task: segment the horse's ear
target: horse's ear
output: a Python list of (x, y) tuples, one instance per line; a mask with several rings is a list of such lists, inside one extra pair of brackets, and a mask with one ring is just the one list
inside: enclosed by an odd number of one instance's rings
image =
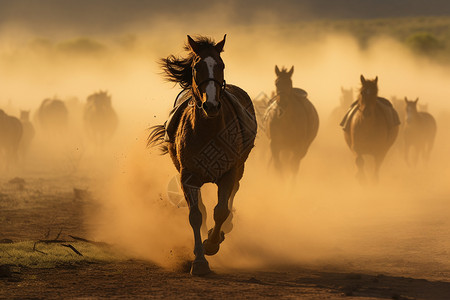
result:
[(278, 77), (280, 75), (280, 71), (277, 65), (275, 67), (275, 72)]
[(419, 98), (416, 98), (415, 102), (416, 104), (419, 100)]
[(218, 43), (215, 45), (215, 49), (216, 49), (218, 53), (221, 53), (223, 50), (226, 38), (226, 34), (225, 33), (223, 40)]
[(341, 85), (341, 92), (344, 93), (345, 91), (345, 90)]
[(366, 80), (362, 74), (360, 77), (360, 79), (362, 84), (365, 84), (366, 82)]
[(378, 76), (376, 76), (375, 80), (374, 80), (377, 85), (378, 80)]
[(189, 35), (187, 35), (188, 41), (188, 43), (191, 49), (194, 53), (198, 55), (199, 51), (199, 44), (192, 39)]
[(293, 73), (294, 69), (294, 66), (292, 66), (288, 73), (289, 77), (291, 77)]
[(406, 96), (404, 99), (407, 104), (408, 102), (408, 100)]

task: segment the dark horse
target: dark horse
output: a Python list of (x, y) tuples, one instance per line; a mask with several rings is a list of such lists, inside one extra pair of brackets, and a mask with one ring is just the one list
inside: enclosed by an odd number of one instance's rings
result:
[[(194, 232), (195, 245), (194, 249), (195, 259), (192, 264), (191, 275), (203, 275), (210, 272), (208, 263), (204, 255), (213, 255), (218, 252), (220, 243), (224, 240), (224, 232), (220, 230), (230, 214), (230, 209), (244, 171), (244, 164), (254, 144), (257, 127), (255, 113), (252, 102), (246, 92), (236, 86), (224, 84), (224, 64), (220, 56), (225, 43), (225, 38), (216, 44), (207, 38), (200, 37), (195, 41), (188, 35), (188, 43), (184, 49), (190, 52), (186, 58), (178, 58), (171, 56), (162, 60), (162, 66), (168, 80), (179, 84), (184, 90), (177, 99), (175, 108), (165, 125), (154, 126), (148, 140), (150, 146), (159, 144), (164, 154), (168, 152), (181, 177), (182, 188), (189, 207), (189, 220)], [(206, 216), (201, 199), (200, 187), (209, 181), (218, 185), (218, 203), (214, 209), (214, 228), (209, 230), (207, 239), (202, 244), (201, 233), (202, 222)]]
[(19, 148), (23, 133), (23, 129), (22, 124), (18, 118), (11, 116), (7, 115), (4, 111), (0, 109), (0, 160), (4, 160), (6, 169), (8, 169), (10, 165), (17, 162)]
[(356, 157), (356, 164), (358, 168), (357, 178), (363, 181), (365, 179), (363, 155), (370, 155), (374, 157), (375, 161), (375, 180), (378, 180), (379, 169), (388, 151), (395, 141), (398, 133), (400, 123), (397, 113), (391, 103), (386, 99), (378, 97), (378, 76), (373, 80), (366, 80), (362, 74), (360, 77), (362, 85), (358, 100), (353, 104), (341, 123), (343, 127), (345, 139), (348, 145)]
[(277, 77), (275, 82), (277, 95), (267, 109), (264, 118), (266, 133), (270, 141), (270, 147), (272, 154), (272, 158), (275, 168), (282, 172), (284, 166), (280, 158), (280, 154), (283, 150), (287, 156), (287, 164), (293, 174), (297, 173), (301, 160), (306, 154), (318, 131), (319, 123), (318, 115), (313, 105), (307, 98), (307, 93), (303, 90), (293, 87), (291, 78), (294, 70), (294, 66), (288, 71), (284, 68), (280, 71), (276, 65), (275, 70)]
[(98, 146), (104, 146), (105, 142), (111, 138), (117, 129), (118, 122), (118, 118), (111, 102), (111, 96), (106, 92), (100, 91), (87, 97), (87, 102), (84, 108), (83, 116), (84, 124), (88, 137)]
[(63, 133), (66, 128), (67, 130), (68, 122), (68, 111), (66, 106), (64, 102), (58, 99), (45, 99), (41, 104), (38, 110), (37, 115), (39, 123), (44, 130), (48, 133), (59, 134)]
[(428, 161), (433, 146), (437, 128), (436, 122), (433, 116), (427, 112), (418, 112), (417, 106), (418, 98), (414, 101), (409, 101), (405, 96), (406, 108), (406, 117), (404, 129), (405, 147), (405, 159), (408, 165), (409, 163), (409, 154), (412, 147), (415, 150), (413, 154), (413, 165), (416, 166), (419, 156), (421, 154), (424, 161)]

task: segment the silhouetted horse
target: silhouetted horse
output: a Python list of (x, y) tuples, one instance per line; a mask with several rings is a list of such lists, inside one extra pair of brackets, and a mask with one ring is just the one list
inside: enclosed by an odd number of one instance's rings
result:
[(105, 92), (101, 91), (88, 96), (86, 105), (85, 105), (83, 118), (84, 120), (84, 125), (88, 136), (97, 146), (103, 146), (105, 142), (111, 138), (117, 129), (118, 121), (117, 115), (111, 104), (111, 97)]
[(11, 116), (7, 115), (3, 110), (0, 110), (0, 153), (1, 157), (0, 160), (4, 160), (4, 165), (7, 169), (11, 164), (15, 164), (17, 161), (19, 147), (21, 140), (23, 132), (22, 124), (18, 118)]
[(378, 76), (373, 80), (366, 80), (362, 74), (360, 78), (362, 85), (358, 100), (353, 104), (341, 123), (343, 127), (345, 139), (348, 145), (356, 157), (356, 164), (358, 168), (357, 177), (362, 181), (365, 179), (363, 155), (370, 155), (374, 157), (375, 161), (375, 180), (378, 180), (379, 169), (388, 151), (394, 142), (397, 136), (400, 122), (397, 113), (390, 102), (386, 99), (378, 97)]
[[(164, 153), (169, 153), (175, 166), (181, 175), (182, 188), (189, 207), (189, 220), (194, 232), (195, 247), (194, 249), (195, 259), (192, 264), (191, 274), (202, 275), (210, 272), (208, 263), (204, 255), (213, 255), (218, 252), (220, 243), (224, 240), (224, 233), (220, 230), (230, 214), (230, 209), (244, 171), (244, 164), (254, 144), (257, 127), (255, 113), (251, 100), (245, 91), (234, 85), (226, 85), (224, 78), (224, 63), (220, 55), (225, 43), (225, 38), (217, 44), (202, 36), (195, 40), (188, 36), (188, 44), (184, 49), (190, 52), (186, 58), (178, 58), (171, 56), (161, 61), (168, 80), (179, 84), (184, 90), (177, 99), (176, 106), (165, 125), (155, 126), (148, 139), (149, 145), (161, 145)], [(214, 226), (208, 233), (208, 238), (202, 243), (200, 230), (205, 216), (201, 211), (204, 207), (201, 201), (200, 187), (209, 181), (218, 185), (218, 203), (214, 209)]]
[[(318, 133), (319, 121), (318, 115), (313, 105), (307, 98), (307, 93), (303, 90), (293, 87), (291, 78), (294, 70), (294, 66), (288, 71), (284, 68), (280, 71), (276, 65), (275, 70), (277, 77), (275, 82), (277, 94), (273, 101), (266, 110), (264, 121), (267, 135), (270, 140), (270, 147), (272, 154), (272, 160), (276, 169), (282, 172), (287, 166), (295, 176), (298, 171), (300, 162), (306, 154), (312, 142)], [(286, 160), (284, 164), (280, 156), (285, 157)]]
[(423, 161), (428, 161), (435, 139), (437, 128), (436, 122), (433, 116), (427, 112), (418, 112), (417, 107), (418, 98), (414, 101), (409, 101), (405, 96), (406, 110), (406, 115), (404, 131), (405, 145), (405, 159), (408, 165), (410, 164), (409, 158), (410, 150), (413, 149), (413, 166), (417, 165), (418, 159), (421, 154)]
[(55, 133), (60, 134), (64, 132), (67, 128), (68, 124), (68, 111), (66, 106), (64, 102), (60, 100), (56, 99), (45, 99), (41, 104), (38, 110), (37, 115), (38, 121), (43, 130), (49, 133)]
[(21, 110), (20, 113), (20, 119), (23, 129), (23, 135), (21, 140), (20, 149), (21, 155), (24, 156), (26, 155), (28, 151), (32, 141), (35, 135), (35, 130), (33, 124), (31, 123), (29, 115), (30, 115), (30, 111), (25, 111)]
[(335, 128), (339, 128), (338, 126), (343, 116), (354, 101), (354, 97), (353, 88), (347, 89), (343, 89), (345, 88), (341, 87), (341, 95), (339, 101), (339, 106), (335, 107), (332, 111), (330, 115), (328, 123), (330, 127)]

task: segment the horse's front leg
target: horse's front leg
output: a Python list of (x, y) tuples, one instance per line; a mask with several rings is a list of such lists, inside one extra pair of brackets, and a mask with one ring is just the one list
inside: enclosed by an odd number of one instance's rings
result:
[(220, 243), (224, 240), (224, 234), (221, 230), (222, 225), (227, 219), (230, 213), (230, 211), (228, 203), (230, 198), (233, 193), (233, 190), (237, 187), (236, 182), (236, 170), (232, 169), (223, 175), (217, 184), (218, 186), (218, 203), (214, 209), (214, 218), (215, 224), (213, 228), (208, 232), (208, 237), (203, 243), (204, 250), (206, 255), (213, 255), (218, 252)]
[(183, 181), (183, 175), (182, 178), (182, 184), (183, 190), (185, 197), (189, 206), (189, 221), (194, 233), (194, 239), (195, 243), (194, 250), (195, 259), (192, 264), (191, 271), (191, 275), (205, 275), (210, 273), (209, 265), (205, 257), (201, 238), (201, 234), (200, 230), (202, 223), (202, 214), (199, 208), (199, 199), (200, 187), (196, 187), (191, 185), (185, 181)]

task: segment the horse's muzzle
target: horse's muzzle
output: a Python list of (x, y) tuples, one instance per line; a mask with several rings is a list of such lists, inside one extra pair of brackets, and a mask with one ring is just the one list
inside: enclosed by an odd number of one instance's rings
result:
[(213, 118), (218, 116), (221, 108), (221, 104), (219, 101), (217, 105), (209, 104), (211, 103), (204, 102), (202, 105), (202, 107), (206, 114), (208, 118)]

